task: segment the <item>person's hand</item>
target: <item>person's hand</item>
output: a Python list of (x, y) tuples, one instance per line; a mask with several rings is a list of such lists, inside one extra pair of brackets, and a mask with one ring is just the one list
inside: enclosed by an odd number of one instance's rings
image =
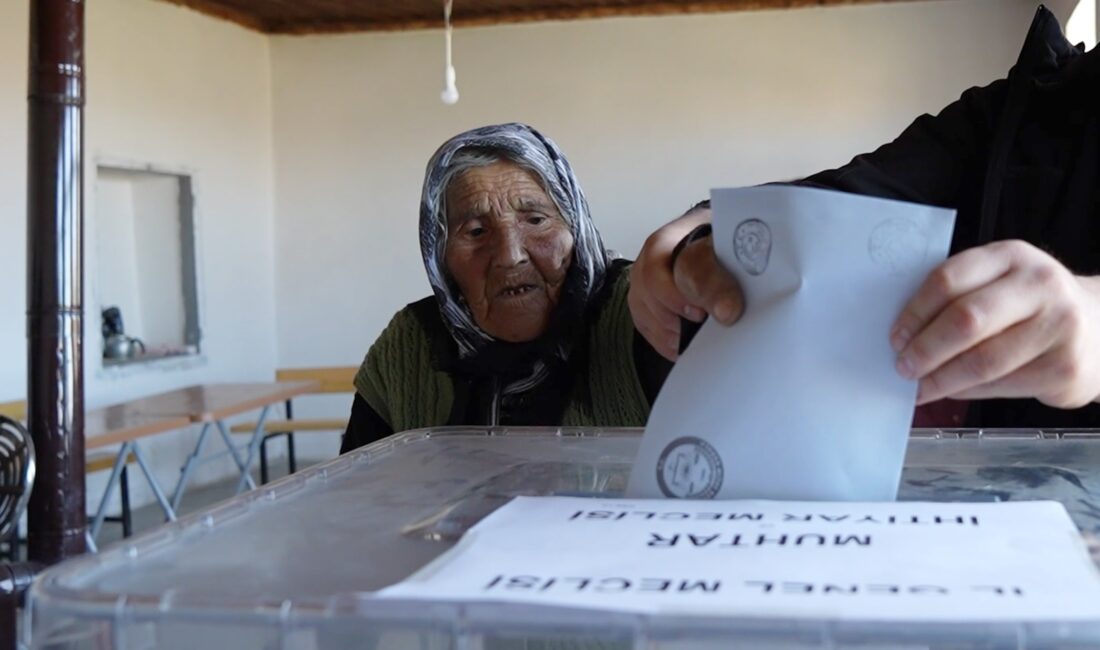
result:
[(944, 398), (969, 399), (1034, 397), (1053, 407), (1078, 408), (1100, 397), (1100, 278), (1076, 276), (1045, 252), (1023, 241), (1002, 241), (971, 249), (950, 258), (932, 272), (898, 317), (890, 332), (890, 343), (898, 354), (897, 369), (902, 376), (919, 380), (918, 405)]
[(648, 238), (631, 270), (628, 304), (636, 327), (655, 350), (670, 360), (677, 359), (680, 334), (680, 316), (699, 323), (708, 313), (724, 324), (734, 323), (743, 311), (743, 302), (739, 286), (733, 277), (720, 264), (714, 254), (711, 237), (706, 237), (690, 244), (682, 250), (673, 269), (671, 257), (676, 245), (696, 227), (711, 220), (711, 209), (702, 208), (693, 210), (657, 230)]

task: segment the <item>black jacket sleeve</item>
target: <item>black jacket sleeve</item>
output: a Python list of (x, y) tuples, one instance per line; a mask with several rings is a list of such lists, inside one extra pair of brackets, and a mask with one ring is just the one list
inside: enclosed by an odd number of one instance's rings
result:
[(341, 454), (381, 439), (392, 434), (393, 430), (377, 412), (356, 392), (347, 428), (343, 436), (340, 450)]
[(1007, 99), (1008, 83), (1003, 79), (986, 86), (972, 88), (938, 114), (920, 116), (893, 141), (871, 152), (857, 156), (843, 167), (818, 173), (795, 183), (864, 195), (909, 201), (958, 209), (957, 233), (961, 229), (964, 240), (972, 240), (981, 203), (985, 178), (992, 156), (996, 155), (992, 145)]
[(935, 116), (926, 114), (917, 118), (894, 140), (868, 153), (860, 154), (842, 167), (819, 172), (805, 178), (788, 182), (792, 184), (953, 208), (958, 211), (952, 252), (978, 244), (983, 194), (987, 173), (996, 155), (995, 144), (1008, 99), (1009, 85), (1006, 80), (998, 80), (987, 86), (971, 88)]

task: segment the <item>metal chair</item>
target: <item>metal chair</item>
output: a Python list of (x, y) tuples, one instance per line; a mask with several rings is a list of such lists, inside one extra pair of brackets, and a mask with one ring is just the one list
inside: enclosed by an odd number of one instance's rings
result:
[[(20, 423), (0, 414), (0, 539), (10, 539), (12, 544), (17, 544), (15, 531), (28, 502), (35, 478), (35, 459), (33, 443), (29, 434)], [(23, 595), (33, 579), (39, 566), (29, 562), (17, 563), (0, 563), (0, 648), (16, 648), (17, 609), (23, 605)], [(13, 558), (16, 549), (13, 545)]]
[(35, 459), (33, 443), (29, 434), (20, 423), (0, 414), (0, 539), (10, 540), (12, 560), (16, 557), (15, 546), (17, 542), (15, 533), (20, 519), (29, 499), (35, 476)]

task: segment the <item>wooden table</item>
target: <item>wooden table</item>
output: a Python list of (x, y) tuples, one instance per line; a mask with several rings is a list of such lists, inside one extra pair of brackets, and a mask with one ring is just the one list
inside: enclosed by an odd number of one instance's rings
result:
[(119, 482), (121, 473), (130, 455), (133, 455), (167, 519), (176, 520), (175, 510), (157, 481), (138, 443), (140, 438), (189, 427), (192, 419), (185, 416), (170, 416), (152, 415), (136, 410), (130, 402), (85, 412), (85, 450), (121, 444), (95, 515), (87, 532), (86, 539), (90, 550), (96, 550), (95, 540), (105, 519), (107, 505), (112, 493)]
[(140, 438), (172, 430), (184, 428), (192, 424), (191, 419), (185, 416), (171, 416), (151, 415), (134, 410), (129, 402), (85, 412), (85, 449), (93, 449), (131, 441)]
[(319, 385), (317, 381), (294, 381), (287, 382), (231, 383), (216, 383), (191, 386), (130, 401), (124, 405), (133, 412), (156, 416), (185, 416), (195, 423), (204, 422), (213, 423), (223, 419), (290, 399), (312, 391)]
[[(264, 423), (271, 406), (315, 390), (318, 385), (316, 381), (296, 381), (291, 382), (235, 383), (220, 383), (191, 386), (131, 401), (126, 404), (127, 408), (146, 416), (163, 417), (187, 417), (190, 422), (203, 425), (198, 441), (183, 467), (171, 500), (171, 508), (178, 509), (182, 496), (196, 463), (200, 461), (202, 449), (211, 426), (216, 428), (240, 472), (237, 492), (247, 487), (256, 487), (249, 472), (264, 438)], [(257, 409), (261, 413), (247, 447), (247, 456), (242, 460), (231, 438), (224, 419)]]

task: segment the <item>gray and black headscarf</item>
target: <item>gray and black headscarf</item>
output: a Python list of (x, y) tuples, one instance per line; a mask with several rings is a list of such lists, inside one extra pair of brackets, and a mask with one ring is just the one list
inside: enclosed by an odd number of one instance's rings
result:
[[(459, 134), (443, 144), (432, 157), (427, 166), (420, 208), (420, 244), (428, 278), (438, 302), (443, 319), (457, 345), (460, 358), (474, 357), (495, 340), (477, 325), (465, 301), (446, 268), (447, 220), (445, 200), (447, 186), (463, 169), (452, 163), (471, 151), (486, 154), (484, 165), (495, 159), (512, 162), (534, 173), (570, 228), (574, 239), (573, 255), (563, 294), (567, 293), (573, 309), (582, 309), (602, 286), (608, 263), (608, 257), (599, 234), (592, 222), (585, 196), (566, 158), (552, 140), (525, 124), (509, 123), (478, 128)], [(521, 392), (538, 383), (545, 375), (544, 363), (536, 363), (529, 377), (507, 387), (505, 393)], [(562, 360), (568, 357), (570, 341), (565, 337), (554, 343), (555, 353)]]

